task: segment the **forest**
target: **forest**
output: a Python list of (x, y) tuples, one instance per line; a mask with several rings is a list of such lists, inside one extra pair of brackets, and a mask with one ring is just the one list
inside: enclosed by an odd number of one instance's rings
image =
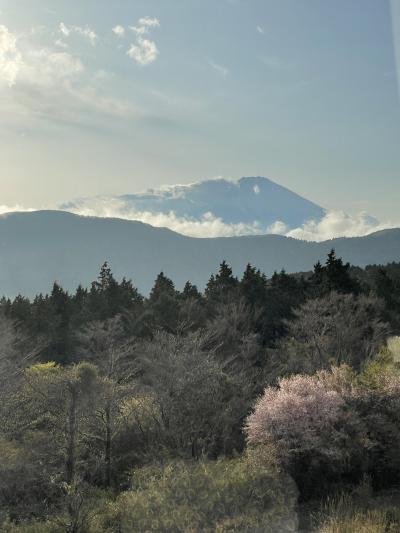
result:
[(224, 260), (202, 293), (190, 281), (179, 291), (165, 273), (159, 274), (148, 297), (141, 295), (129, 279), (116, 280), (107, 262), (89, 288), (80, 286), (71, 294), (55, 282), (50, 293), (30, 299), (21, 295), (0, 300), (0, 530), (9, 533), (234, 532), (298, 532), (342, 533), (400, 532), (400, 263), (359, 268), (344, 262), (333, 251), (310, 272), (291, 274), (282, 271), (268, 277), (249, 263), (239, 279)]

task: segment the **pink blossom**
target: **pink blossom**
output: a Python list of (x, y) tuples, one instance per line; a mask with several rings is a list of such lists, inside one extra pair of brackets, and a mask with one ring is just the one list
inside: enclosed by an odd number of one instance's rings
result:
[[(265, 390), (263, 396), (257, 401), (254, 411), (248, 418), (246, 426), (249, 444), (256, 444), (275, 443), (281, 456), (289, 454), (295, 451), (309, 451), (317, 449), (324, 450), (323, 442), (335, 433), (334, 424), (338, 421), (344, 401), (337, 391), (329, 389), (325, 381), (318, 376), (310, 376), (299, 375), (289, 378), (281, 379), (277, 388), (270, 387)], [(328, 446), (324, 452), (328, 454), (332, 452)]]

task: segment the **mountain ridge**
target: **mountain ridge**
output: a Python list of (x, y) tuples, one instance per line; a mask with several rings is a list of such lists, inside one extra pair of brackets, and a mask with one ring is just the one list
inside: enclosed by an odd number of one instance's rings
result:
[(147, 295), (157, 274), (161, 271), (172, 278), (178, 289), (189, 279), (203, 289), (211, 273), (216, 271), (220, 262), (225, 259), (232, 267), (235, 274), (240, 276), (248, 262), (270, 275), (276, 270), (284, 269), (290, 272), (309, 271), (318, 260), (324, 261), (332, 246), (344, 260), (358, 266), (376, 263), (384, 264), (393, 261), (400, 261), (400, 229), (385, 230), (363, 237), (339, 238), (317, 243), (276, 235), (261, 235), (209, 238), (197, 238), (184, 236), (167, 228), (157, 228), (141, 222), (114, 218), (84, 217), (61, 211), (37, 211), (33, 212), (11, 213), (0, 216), (0, 295), (13, 296), (19, 293), (29, 296), (50, 291), (53, 282), (57, 281), (69, 290), (73, 290), (80, 284), (87, 286), (96, 278), (101, 264), (107, 260), (117, 278), (130, 277), (141, 292)]

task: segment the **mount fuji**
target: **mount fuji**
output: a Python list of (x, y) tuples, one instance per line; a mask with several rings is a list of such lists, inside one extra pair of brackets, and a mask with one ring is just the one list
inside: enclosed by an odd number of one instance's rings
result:
[(317, 223), (323, 219), (326, 214), (325, 209), (282, 186), (264, 177), (244, 177), (238, 180), (220, 178), (196, 182), (188, 185), (177, 185), (151, 189), (143, 193), (119, 196), (86, 198), (80, 199), (61, 205), (60, 209), (80, 214), (104, 217), (116, 217), (145, 222), (157, 226), (164, 226), (184, 234), (197, 237), (201, 236), (208, 237), (274, 233), (283, 234), (302, 226), (311, 220)]

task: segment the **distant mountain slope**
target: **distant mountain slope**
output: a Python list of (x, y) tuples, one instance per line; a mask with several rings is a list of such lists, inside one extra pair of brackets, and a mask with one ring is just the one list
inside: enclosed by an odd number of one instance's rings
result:
[(289, 272), (308, 271), (318, 259), (324, 260), (332, 246), (347, 261), (360, 266), (373, 263), (386, 263), (392, 261), (400, 261), (400, 229), (382, 231), (365, 237), (346, 239), (337, 239), (320, 243), (307, 242), (274, 235), (205, 239), (197, 239), (183, 236), (166, 229), (155, 228), (142, 223), (123, 220), (82, 217), (60, 211), (39, 211), (37, 212), (8, 214), (0, 217), (0, 293), (12, 296), (20, 293), (27, 295), (49, 291), (53, 281), (57, 279), (65, 288), (74, 289), (80, 283), (86, 285), (95, 278), (102, 263), (107, 260), (116, 276), (132, 278), (137, 287), (144, 293), (148, 292), (157, 274), (162, 270), (173, 279), (179, 289), (189, 279), (203, 288), (211, 273), (215, 272), (220, 262), (225, 259), (231, 264), (236, 274), (241, 275), (248, 261), (269, 274), (284, 267)]
[[(310, 219), (319, 221), (326, 214), (324, 209), (310, 201), (264, 177), (245, 177), (238, 180), (217, 179), (201, 181), (188, 185), (176, 185), (148, 191), (142, 194), (134, 194), (102, 199), (104, 203), (99, 199), (98, 209), (107, 209), (107, 204), (118, 203), (119, 216), (126, 219), (133, 213), (168, 214), (172, 213), (177, 217), (188, 219), (201, 220), (208, 213), (228, 224), (258, 225), (262, 233), (278, 221), (283, 222), (288, 230), (301, 226)], [(96, 206), (96, 199), (87, 198), (65, 204), (60, 208), (70, 211), (78, 212), (86, 208)], [(97, 214), (105, 214), (101, 211)]]

